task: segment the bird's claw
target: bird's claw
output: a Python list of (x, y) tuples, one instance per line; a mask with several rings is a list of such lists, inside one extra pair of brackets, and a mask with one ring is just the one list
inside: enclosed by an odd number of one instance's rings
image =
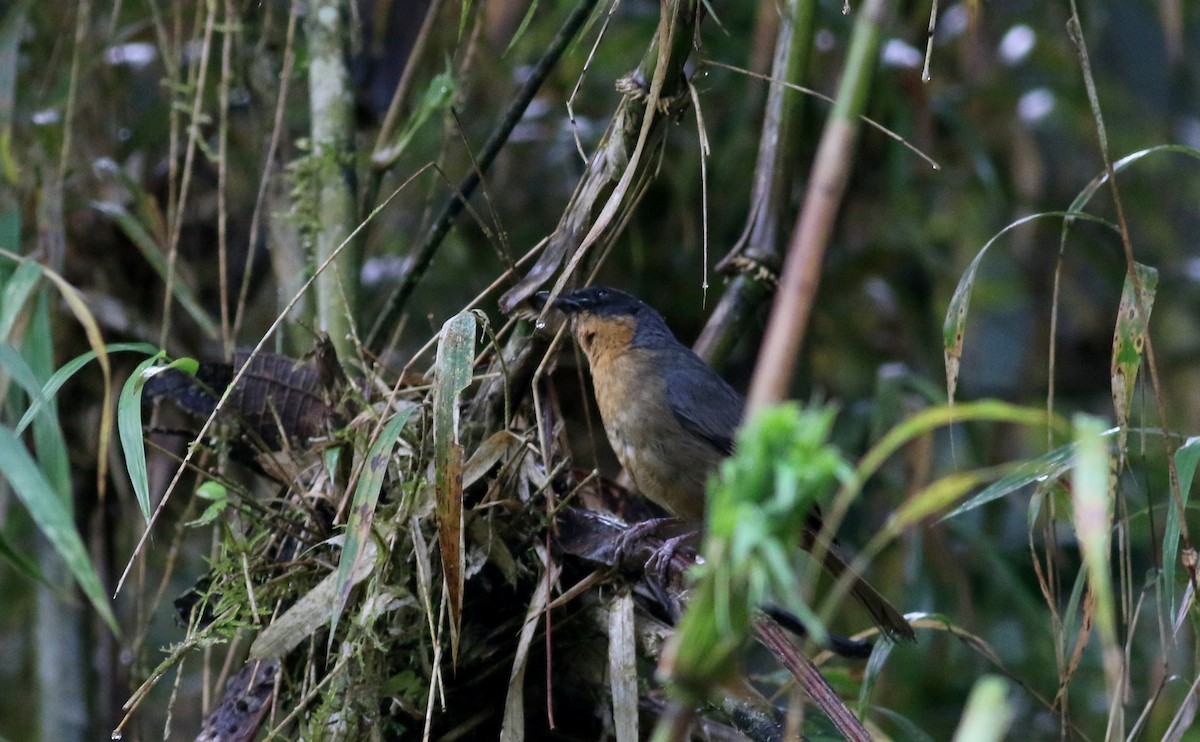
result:
[[(630, 526), (618, 539), (614, 551), (614, 562), (632, 569), (645, 549), (650, 548), (645, 542), (647, 538), (658, 535), (665, 528), (681, 524), (682, 520), (673, 516), (648, 520)], [(671, 562), (687, 540), (695, 537), (696, 531), (690, 531), (664, 540), (660, 544), (652, 549), (649, 557), (639, 564), (643, 572), (652, 574), (665, 582), (670, 574), (669, 569)]]
[[(684, 542), (695, 535), (694, 533), (686, 533), (665, 540), (651, 555), (645, 563), (645, 570), (656, 575), (661, 580), (666, 581), (669, 575), (669, 566)], [(689, 561), (695, 562), (694, 552)]]
[(631, 562), (646, 545), (643, 543), (646, 538), (657, 535), (666, 527), (680, 523), (680, 519), (675, 517), (662, 517), (647, 520), (632, 524), (617, 538), (613, 554), (615, 565), (625, 565)]

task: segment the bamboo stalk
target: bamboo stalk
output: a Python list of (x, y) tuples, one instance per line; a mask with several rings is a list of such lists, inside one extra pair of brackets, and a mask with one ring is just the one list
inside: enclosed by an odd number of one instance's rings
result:
[[(796, 155), (800, 143), (797, 136), (802, 116), (802, 93), (774, 83), (768, 91), (746, 231), (744, 235), (717, 267), (719, 271), (736, 273), (708, 320), (694, 348), (700, 357), (712, 364), (727, 356), (732, 346), (741, 335), (759, 307), (770, 296), (774, 285), (770, 274), (778, 272), (782, 251), (781, 234), (793, 213), (790, 199)], [(771, 74), (772, 79), (800, 84), (806, 76), (813, 35), (814, 0), (791, 0), (783, 12), (777, 35)], [(766, 12), (777, 12), (772, 5)]]
[[(316, 264), (324, 264), (353, 230), (357, 221), (355, 202), (356, 180), (353, 158), (353, 104), (345, 53), (347, 0), (312, 0), (306, 27), (309, 45), (309, 80), (312, 156), (321, 164), (318, 188), (318, 220), (314, 237)], [(361, 246), (352, 242), (331, 262), (330, 268), (317, 277), (316, 327), (329, 335), (340, 358), (347, 359), (354, 355), (349, 338), (356, 310), (362, 254)]]
[(794, 374), (817, 290), (824, 256), (847, 183), (859, 125), (859, 117), (864, 107), (877, 57), (880, 27), (886, 8), (886, 0), (867, 0), (860, 9), (855, 23), (846, 65), (831, 114), (826, 124), (816, 156), (804, 204), (792, 235), (780, 287), (775, 299), (764, 342), (758, 358), (748, 398), (748, 415), (758, 408), (785, 399)]

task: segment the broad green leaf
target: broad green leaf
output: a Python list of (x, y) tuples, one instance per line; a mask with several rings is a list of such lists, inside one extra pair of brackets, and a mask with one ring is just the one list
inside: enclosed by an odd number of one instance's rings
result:
[(75, 529), (73, 518), (20, 441), (9, 428), (0, 425), (0, 470), (39, 528), (61, 557), (89, 600), (116, 636), (120, 632), (106, 596), (82, 541)]
[(1111, 364), (1111, 392), (1118, 425), (1121, 430), (1118, 441), (1118, 452), (1123, 461), (1125, 456), (1126, 433), (1132, 401), (1158, 282), (1158, 273), (1155, 268), (1135, 263), (1137, 286), (1141, 293), (1140, 298), (1136, 296), (1135, 284), (1131, 275), (1127, 274), (1122, 292), (1113, 340)]
[(210, 503), (198, 518), (185, 524), (189, 527), (195, 527), (207, 525), (215, 521), (228, 506), (228, 490), (224, 485), (213, 480), (205, 481), (197, 490), (196, 496)]
[[(1175, 613), (1174, 603), (1177, 589), (1176, 582), (1179, 569), (1177, 558), (1179, 551), (1182, 515), (1174, 496), (1169, 495), (1166, 523), (1163, 539), (1163, 569), (1165, 573), (1165, 589), (1166, 605), (1170, 608), (1169, 615)], [(1175, 461), (1183, 507), (1186, 509), (1192, 484), (1197, 466), (1200, 461), (1200, 437), (1191, 437), (1175, 451)]]
[(475, 350), (476, 318), (471, 312), (463, 312), (448, 320), (442, 327), (434, 368), (433, 397), (433, 414), (435, 481), (439, 543), (447, 589), (450, 614), (452, 656), (456, 662), (464, 586), (464, 558), (462, 496), (462, 483), (464, 456), (459, 440), (459, 398), (470, 382)]
[(394, 446), (404, 426), (417, 408), (410, 407), (395, 414), (384, 427), (381, 433), (370, 448), (358, 480), (350, 510), (337, 572), (334, 595), (335, 602), (331, 622), (331, 635), (336, 629), (340, 616), (344, 610), (362, 552), (369, 535), (380, 493)]

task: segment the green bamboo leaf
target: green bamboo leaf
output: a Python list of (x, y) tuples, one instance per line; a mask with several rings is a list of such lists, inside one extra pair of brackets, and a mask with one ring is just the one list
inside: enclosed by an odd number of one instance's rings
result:
[(29, 396), (31, 400), (42, 401), (42, 386), (32, 369), (16, 348), (6, 342), (0, 342), (0, 366)]
[(991, 475), (985, 470), (977, 470), (969, 472), (954, 473), (933, 482), (905, 501), (901, 507), (889, 518), (886, 528), (892, 535), (898, 534), (908, 526), (932, 514), (937, 513), (960, 499), (969, 491)]
[(860, 461), (853, 475), (843, 486), (838, 498), (846, 497), (846, 492), (859, 488), (893, 454), (903, 445), (917, 436), (951, 423), (975, 420), (984, 420), (1031, 425), (1044, 425), (1049, 422), (1056, 427), (1063, 427), (1059, 418), (1049, 417), (1045, 410), (1017, 406), (994, 400), (983, 400), (966, 404), (937, 406), (925, 409), (905, 420), (890, 430)]
[(334, 593), (334, 608), (331, 620), (331, 635), (335, 632), (341, 615), (345, 607), (364, 545), (368, 540), (379, 496), (393, 449), (402, 429), (417, 408), (410, 407), (394, 415), (370, 448), (356, 487), (350, 511), (336, 577)]
[[(1169, 497), (1165, 530), (1163, 538), (1163, 568), (1165, 572), (1165, 594), (1166, 604), (1169, 608), (1168, 615), (1175, 615), (1176, 583), (1180, 566), (1177, 560), (1179, 549), (1183, 515), (1179, 511), (1178, 504), (1174, 497)], [(1192, 484), (1197, 466), (1200, 461), (1200, 437), (1191, 437), (1175, 451), (1175, 461), (1183, 507), (1186, 509)]]
[(896, 643), (881, 635), (880, 639), (876, 642), (865, 667), (858, 700), (859, 715), (863, 716), (875, 686)]
[(1123, 460), (1130, 407), (1132, 401), (1158, 282), (1158, 272), (1155, 268), (1135, 263), (1137, 285), (1141, 293), (1140, 297), (1136, 296), (1133, 276), (1127, 274), (1122, 292), (1113, 340), (1113, 348), (1111, 362), (1111, 392), (1118, 425), (1121, 430), (1118, 441), (1118, 450)]
[(1078, 219), (1104, 225), (1115, 231), (1119, 231), (1115, 225), (1103, 219), (1075, 210), (1063, 212), (1045, 212), (1029, 215), (1010, 223), (989, 239), (976, 255), (959, 281), (949, 303), (943, 325), (943, 345), (946, 370), (947, 394), (948, 400), (953, 403), (958, 381), (961, 357), (965, 336), (965, 329), (970, 298), (979, 266), (990, 247), (1004, 235), (1013, 229), (1038, 219), (1047, 218), (1057, 218), (1068, 220)]
[(457, 658), (464, 586), (464, 558), (462, 495), (462, 481), (465, 455), (459, 442), (459, 397), (469, 384), (475, 351), (476, 319), (471, 312), (463, 312), (448, 320), (442, 327), (434, 368), (433, 399), (434, 460), (436, 475), (437, 516), (439, 541), (450, 611), (452, 658)]
[(998, 675), (987, 675), (980, 678), (975, 684), (968, 698), (966, 707), (955, 734), (952, 742), (991, 742), (1004, 739), (1015, 715), (1008, 681)]
[(0, 425), (0, 470), (28, 511), (33, 520), (60, 556), (86, 596), (116, 636), (120, 632), (107, 598), (81, 539), (76, 531), (71, 514), (57, 495), (21, 442), (9, 428)]
[[(96, 489), (102, 494), (105, 490), (107, 482), (108, 456), (113, 419), (111, 405), (111, 369), (99, 325), (81, 293), (56, 272), (29, 259), (1, 250), (0, 255), (21, 263), (36, 265), (41, 272), (54, 286), (84, 331), (89, 345), (96, 353), (103, 377), (103, 396), (97, 440), (97, 456)], [(45, 308), (45, 294), (39, 299), (42, 303), (34, 318), (35, 322), (48, 323), (48, 314)], [(48, 338), (52, 336), (48, 330), (43, 335)]]
[[(1066, 606), (1062, 614), (1062, 624), (1068, 631), (1073, 632), (1076, 643), (1083, 636), (1083, 623), (1077, 624), (1076, 619), (1083, 596), (1084, 588), (1088, 581), (1088, 572), (1085, 568), (1076, 572), (1075, 579)], [(1073, 646), (1071, 642), (1064, 640), (1064, 644), (1069, 648)]]
[[(168, 277), (168, 267), (166, 259), (157, 241), (139, 220), (127, 211), (122, 205), (111, 202), (93, 201), (92, 207), (114, 221), (134, 245), (159, 276), (165, 284)], [(219, 329), (205, 311), (188, 285), (176, 274), (170, 288), (174, 297), (205, 334), (211, 338), (218, 338)]]
[(541, 0), (533, 0), (530, 4), (518, 28), (512, 37), (503, 54), (507, 55), (523, 36), (539, 6)]
[[(22, 417), (16, 428), (16, 433), (20, 435), (40, 411), (43, 404), (53, 399), (64, 384), (76, 373), (97, 356), (96, 351), (88, 351), (67, 362), (54, 372), (42, 388), (40, 397), (31, 404)], [(134, 342), (132, 343), (113, 343), (105, 346), (106, 353), (111, 353), (131, 351), (152, 355), (159, 354), (159, 348), (147, 343)]]
[(7, 343), (0, 343), (0, 364), (27, 393), (31, 407), (42, 408), (45, 413), (34, 418), (34, 444), (39, 467), (51, 485), (52, 489), (70, 511), (72, 507), (69, 459), (64, 436), (54, 406), (45, 407), (40, 378), (44, 378), (52, 362), (52, 350), (48, 344), (51, 337), (48, 314), (43, 297), (34, 313), (31, 332), (25, 343), (28, 360)]
[(1074, 454), (1074, 444), (1067, 444), (1051, 451), (1035, 459), (1021, 463), (1012, 472), (993, 483), (939, 520), (946, 521), (978, 508), (995, 500), (1016, 492), (1033, 483), (1057, 478), (1070, 469)]
[(146, 380), (144, 373), (163, 356), (157, 354), (142, 361), (126, 381), (118, 398), (117, 413), (117, 422), (127, 471), (133, 486), (136, 500), (148, 525), (151, 517), (147, 472), (142, 427), (141, 404), (141, 392)]
[[(1113, 173), (1119, 173), (1148, 155), (1157, 154), (1184, 154), (1200, 161), (1200, 150), (1186, 145), (1159, 145), (1132, 153), (1120, 159), (1113, 163)], [(1107, 168), (1092, 179), (1079, 193), (1070, 205), (1069, 211), (1081, 211), (1108, 180)], [(1064, 223), (1064, 235), (1070, 224), (1069, 221)]]
[(1095, 600), (1094, 620), (1101, 642), (1110, 701), (1116, 702), (1121, 692), (1122, 652), (1117, 636), (1116, 615), (1109, 563), (1113, 508), (1112, 488), (1114, 484), (1108, 446), (1103, 436), (1105, 426), (1101, 419), (1079, 413), (1074, 417), (1075, 437), (1077, 447), (1072, 479), (1073, 520), (1087, 574), (1088, 587)]
[(372, 155), (372, 163), (376, 168), (389, 167), (398, 159), (408, 147), (416, 133), (422, 129), (434, 116), (448, 109), (459, 89), (458, 85), (451, 72), (448, 70), (435, 76), (430, 82), (425, 92), (393, 143)]
[(157, 374), (173, 368), (194, 375), (199, 363), (191, 358), (181, 358), (163, 366), (154, 366), (156, 362), (165, 356), (165, 352), (160, 352), (141, 362), (124, 384), (117, 405), (117, 423), (127, 470), (134, 488), (135, 496), (144, 517), (149, 525), (151, 514), (142, 425), (141, 393), (147, 380)]
[(0, 304), (0, 340), (8, 340), (19, 317), (40, 281), (42, 272), (37, 263), (30, 261), (21, 261), (5, 283)]

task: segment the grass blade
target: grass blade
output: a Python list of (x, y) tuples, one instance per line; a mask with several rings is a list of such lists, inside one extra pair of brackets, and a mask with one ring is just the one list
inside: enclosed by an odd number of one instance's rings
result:
[(70, 512), (55, 493), (29, 453), (9, 428), (0, 425), (0, 470), (28, 511), (34, 521), (59, 554), (85, 594), (115, 635), (120, 634), (115, 618), (94, 567), (77, 532)]
[[(168, 270), (167, 262), (157, 242), (151, 234), (141, 223), (121, 205), (109, 202), (92, 202), (92, 207), (114, 221), (139, 251), (165, 284), (167, 280)], [(170, 287), (175, 298), (206, 335), (211, 338), (219, 338), (219, 329), (205, 311), (188, 285), (176, 276)]]
[(151, 513), (142, 425), (141, 393), (146, 382), (150, 377), (169, 369), (177, 369), (193, 375), (198, 365), (194, 359), (186, 358), (176, 360), (164, 366), (151, 368), (165, 354), (161, 352), (144, 360), (127, 379), (118, 400), (117, 419), (119, 434), (127, 470), (135, 491), (135, 496), (146, 522), (150, 523)]
[(1095, 601), (1095, 624), (1101, 641), (1111, 710), (1119, 712), (1122, 696), (1122, 674), (1123, 656), (1117, 633), (1114, 599), (1110, 571), (1110, 539), (1113, 515), (1113, 478), (1109, 450), (1103, 435), (1105, 426), (1102, 420), (1091, 416), (1080, 414), (1074, 417), (1075, 437), (1077, 449), (1072, 477), (1072, 492), (1074, 524), (1087, 573), (1088, 588)]
[[(1183, 514), (1179, 512), (1178, 504), (1174, 498), (1168, 498), (1167, 518), (1163, 539), (1163, 569), (1165, 573), (1165, 600), (1169, 610), (1168, 615), (1173, 615), (1175, 611), (1174, 606), (1177, 589), (1177, 578), (1179, 567), (1177, 557), (1179, 550)], [(1200, 461), (1200, 437), (1191, 437), (1175, 451), (1175, 460), (1183, 507), (1186, 508), (1191, 487), (1197, 466)]]
[[(96, 351), (88, 351), (67, 362), (54, 372), (42, 388), (40, 397), (34, 401), (24, 414), (17, 426), (16, 432), (19, 436), (38, 413), (42, 405), (53, 399), (62, 386), (89, 362), (97, 357)], [(106, 353), (131, 351), (152, 355), (158, 354), (160, 349), (148, 343), (134, 342), (132, 343), (116, 343), (105, 345)]]
[(334, 608), (331, 620), (331, 638), (336, 630), (339, 619), (346, 605), (356, 572), (356, 566), (361, 559), (364, 545), (368, 540), (379, 496), (393, 449), (401, 431), (417, 408), (409, 407), (393, 416), (370, 448), (356, 487), (348, 520), (334, 587)]

